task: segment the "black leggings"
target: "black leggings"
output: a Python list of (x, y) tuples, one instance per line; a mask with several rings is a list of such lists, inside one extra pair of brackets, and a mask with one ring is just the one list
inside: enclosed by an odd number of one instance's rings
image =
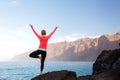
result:
[(29, 56), (33, 58), (39, 58), (38, 54), (39, 56), (41, 53), (41, 59), (42, 57), (41, 64), (41, 73), (43, 71), (45, 58), (46, 58), (46, 51), (37, 50), (33, 52), (29, 55)]

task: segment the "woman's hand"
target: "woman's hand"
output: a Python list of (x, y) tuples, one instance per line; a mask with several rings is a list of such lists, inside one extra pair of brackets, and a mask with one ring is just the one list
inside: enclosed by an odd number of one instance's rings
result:
[(58, 29), (57, 25), (55, 28), (56, 29)]
[(32, 29), (33, 25), (31, 24), (29, 24)]

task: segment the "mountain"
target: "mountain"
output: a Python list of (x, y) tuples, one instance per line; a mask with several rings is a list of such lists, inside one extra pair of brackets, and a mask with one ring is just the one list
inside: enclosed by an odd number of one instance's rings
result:
[[(69, 42), (65, 41), (56, 43), (53, 43), (48, 45), (47, 60), (58, 61), (95, 61), (95, 60), (99, 54), (100, 54), (102, 50), (107, 50), (119, 48), (119, 45), (118, 45), (120, 42), (120, 32), (116, 32), (118, 33), (112, 35), (106, 34), (101, 36), (97, 38), (92, 38), (86, 37), (88, 38), (82, 38), (75, 41)], [(29, 56), (28, 55), (33, 51), (31, 51), (18, 55), (17, 55), (11, 60), (30, 60)]]

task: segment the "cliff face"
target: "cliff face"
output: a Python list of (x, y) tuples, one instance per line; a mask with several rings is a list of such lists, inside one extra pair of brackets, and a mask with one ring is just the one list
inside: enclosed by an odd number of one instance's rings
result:
[[(59, 60), (68, 61), (95, 61), (95, 60), (101, 51), (105, 49), (105, 50), (114, 49), (118, 48), (119, 47), (118, 43), (120, 43), (120, 32), (117, 33), (112, 35), (103, 35), (97, 38), (84, 38), (71, 42), (65, 42), (67, 41), (61, 42), (50, 44), (48, 45), (47, 60), (56, 60), (61, 61)], [(30, 57), (27, 56), (31, 53), (29, 52), (25, 53), (24, 53), (20, 55), (14, 57), (14, 60), (26, 60)], [(23, 58), (19, 56), (24, 56), (24, 58)]]
[(118, 48), (119, 47), (118, 43), (120, 43), (120, 32), (117, 33), (113, 35), (103, 35), (98, 38), (84, 38), (71, 42), (64, 42), (56, 43), (48, 45), (48, 59), (53, 60), (65, 60), (80, 61), (95, 61), (95, 60), (101, 51), (105, 49), (105, 50), (114, 49)]

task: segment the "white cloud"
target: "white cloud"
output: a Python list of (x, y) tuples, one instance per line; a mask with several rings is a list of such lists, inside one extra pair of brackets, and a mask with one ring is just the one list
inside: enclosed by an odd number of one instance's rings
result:
[(51, 43), (55, 42), (54, 43), (56, 42), (67, 41), (68, 41), (68, 42), (76, 40), (81, 38), (84, 37), (85, 33), (84, 35), (82, 34), (73, 33), (73, 34), (62, 36), (57, 36), (53, 38), (52, 37)]
[(83, 38), (87, 37), (92, 38), (96, 38), (100, 36), (90, 36), (92, 35), (89, 36), (88, 34), (84, 33), (74, 33), (72, 34), (63, 36), (57, 35), (59, 36), (54, 36), (50, 41), (50, 43), (54, 43), (63, 41), (67, 41), (68, 42), (77, 40)]
[(86, 34), (84, 33), (78, 33), (80, 34), (76, 33), (72, 33), (74, 34), (68, 35), (65, 37), (66, 41), (72, 41), (85, 37)]
[(90, 38), (96, 38), (100, 36), (93, 36), (86, 33), (73, 33), (73, 34), (65, 36), (66, 41), (74, 41), (78, 39), (89, 37)]
[(15, 0), (11, 0), (13, 1), (8, 2), (8, 5), (17, 6), (20, 4)]

